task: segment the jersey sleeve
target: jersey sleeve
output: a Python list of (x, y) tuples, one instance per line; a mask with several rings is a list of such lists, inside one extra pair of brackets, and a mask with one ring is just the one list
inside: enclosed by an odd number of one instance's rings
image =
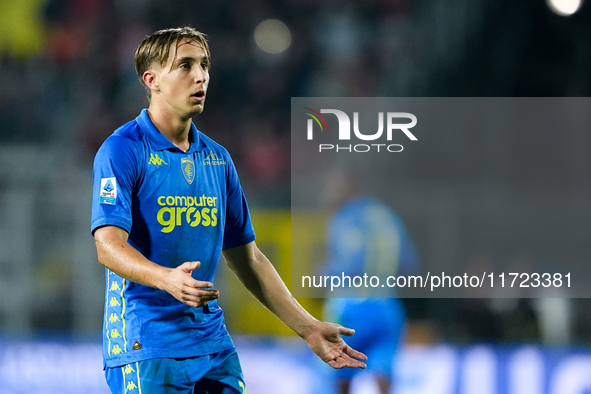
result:
[(95, 157), (93, 172), (93, 192), (92, 209), (91, 230), (93, 234), (96, 229), (103, 226), (112, 225), (122, 228), (129, 233), (132, 225), (131, 204), (133, 189), (139, 173), (137, 153), (132, 141), (126, 138), (117, 136), (111, 136), (103, 144)]
[(228, 154), (227, 163), (228, 161), (227, 172), (227, 194), (226, 209), (225, 226), (223, 240), (223, 249), (226, 249), (245, 245), (255, 240), (255, 236), (246, 199), (240, 184), (238, 176), (234, 164)]

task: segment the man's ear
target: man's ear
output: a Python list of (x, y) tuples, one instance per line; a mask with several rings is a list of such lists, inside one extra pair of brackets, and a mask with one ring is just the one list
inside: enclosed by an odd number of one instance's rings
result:
[(148, 88), (153, 91), (158, 91), (159, 89), (157, 74), (152, 70), (149, 70), (145, 71), (142, 77), (143, 81)]

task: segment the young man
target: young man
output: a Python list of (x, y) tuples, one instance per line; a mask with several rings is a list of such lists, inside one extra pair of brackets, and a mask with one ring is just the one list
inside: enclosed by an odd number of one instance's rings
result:
[(245, 393), (246, 389), (237, 355), (224, 323), (223, 314), (217, 303), (219, 292), (213, 288), (214, 276), (221, 253), (241, 281), (258, 299), (301, 337), (319, 357), (334, 368), (365, 368), (365, 355), (348, 347), (339, 335), (352, 335), (354, 331), (335, 324), (318, 321), (305, 311), (290, 294), (270, 262), (257, 248), (246, 202), (232, 161), (227, 151), (195, 128), (191, 119), (202, 112), (209, 82), (210, 52), (204, 36), (191, 27), (160, 30), (146, 38), (137, 49), (135, 57), (136, 72), (147, 91), (150, 104), (137, 118), (118, 129), (104, 143), (95, 157), (92, 224), (99, 260), (106, 268), (106, 288), (103, 347), (106, 378), (113, 393)]

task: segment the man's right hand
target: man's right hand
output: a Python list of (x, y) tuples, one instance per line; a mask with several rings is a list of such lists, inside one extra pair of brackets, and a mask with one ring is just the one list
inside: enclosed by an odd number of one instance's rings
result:
[(200, 267), (200, 262), (186, 262), (174, 269), (161, 266), (150, 261), (128, 243), (128, 233), (122, 228), (115, 226), (105, 226), (97, 229), (94, 233), (99, 262), (107, 268), (127, 280), (160, 289), (166, 291), (181, 302), (193, 307), (203, 307), (210, 301), (219, 298), (219, 291), (212, 289), (213, 284), (205, 281), (199, 281), (193, 278), (191, 273)]
[(164, 285), (162, 289), (168, 292), (178, 300), (192, 307), (204, 307), (208, 302), (219, 298), (219, 290), (212, 289), (213, 284), (209, 282), (196, 280), (192, 277), (191, 273), (200, 267), (200, 262), (186, 262), (176, 268), (168, 270), (163, 280)]

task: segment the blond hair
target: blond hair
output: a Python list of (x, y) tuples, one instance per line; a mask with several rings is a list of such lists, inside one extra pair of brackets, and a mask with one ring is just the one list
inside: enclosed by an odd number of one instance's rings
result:
[(209, 60), (211, 58), (208, 44), (204, 34), (191, 27), (180, 27), (178, 28), (170, 28), (157, 31), (151, 35), (146, 37), (139, 46), (136, 51), (134, 60), (136, 72), (141, 82), (145, 87), (148, 98), (151, 98), (151, 92), (143, 80), (143, 75), (154, 63), (163, 68), (168, 63), (170, 54), (170, 48), (174, 45), (178, 46), (184, 39), (197, 42), (204, 50)]

